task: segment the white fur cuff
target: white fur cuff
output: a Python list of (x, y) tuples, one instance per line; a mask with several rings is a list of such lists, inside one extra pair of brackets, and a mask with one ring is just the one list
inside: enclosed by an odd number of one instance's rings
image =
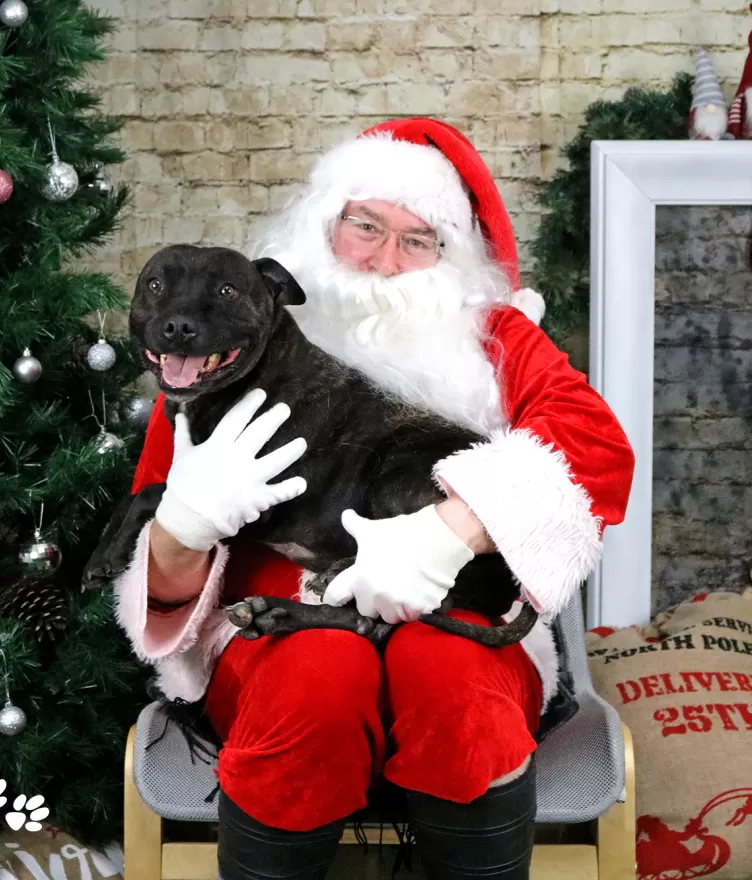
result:
[(591, 501), (585, 490), (571, 481), (569, 466), (563, 454), (528, 431), (509, 430), (496, 432), (488, 443), (479, 444), (443, 459), (434, 466), (434, 476), (443, 488), (452, 487), (481, 521), (533, 605), (542, 613), (556, 615), (564, 608), (598, 561), (601, 551), (599, 520), (591, 514)]

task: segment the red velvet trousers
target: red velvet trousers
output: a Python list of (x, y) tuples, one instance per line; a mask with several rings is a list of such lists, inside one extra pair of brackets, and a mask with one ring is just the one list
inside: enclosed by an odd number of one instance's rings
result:
[[(468, 802), (483, 794), (492, 781), (518, 767), (536, 746), (533, 736), (540, 718), (541, 686), (538, 673), (520, 645), (493, 650), (416, 622), (398, 627), (382, 656), (365, 638), (341, 631), (317, 630), (248, 642), (238, 636), (230, 642), (217, 663), (207, 695), (207, 713), (225, 744), (219, 755), (219, 781), (227, 796), (255, 819), (267, 825), (293, 831), (309, 830), (347, 816), (365, 806), (374, 775), (382, 773), (396, 785), (458, 802)], [(487, 622), (479, 615), (459, 610), (452, 615), (475, 622)]]

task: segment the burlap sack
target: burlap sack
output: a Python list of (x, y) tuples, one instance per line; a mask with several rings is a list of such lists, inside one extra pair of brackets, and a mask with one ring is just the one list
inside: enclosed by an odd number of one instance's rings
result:
[(31, 832), (25, 830), (13, 831), (3, 820), (3, 816), (8, 807), (7, 803), (0, 811), (0, 880), (100, 880), (104, 878), (120, 880), (121, 876), (118, 863), (120, 854), (110, 848), (95, 849), (86, 847), (48, 821), (43, 821), (43, 830)]
[(745, 880), (752, 878), (752, 588), (744, 594), (720, 592), (694, 598), (657, 617), (652, 626), (619, 630), (600, 628), (587, 634), (590, 667), (596, 690), (616, 708), (633, 733), (635, 747), (638, 827), (637, 855), (639, 880), (683, 880), (707, 876)]

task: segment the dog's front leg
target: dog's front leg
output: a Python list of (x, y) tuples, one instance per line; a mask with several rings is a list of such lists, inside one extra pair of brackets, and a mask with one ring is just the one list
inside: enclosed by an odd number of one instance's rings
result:
[(354, 604), (342, 607), (335, 607), (324, 605), (305, 605), (289, 599), (266, 596), (255, 596), (224, 609), (231, 622), (240, 628), (239, 635), (250, 640), (258, 639), (263, 635), (277, 635), (290, 634), (308, 629), (335, 629), (348, 631), (366, 638), (377, 646), (382, 645), (392, 633), (393, 626), (359, 614)]

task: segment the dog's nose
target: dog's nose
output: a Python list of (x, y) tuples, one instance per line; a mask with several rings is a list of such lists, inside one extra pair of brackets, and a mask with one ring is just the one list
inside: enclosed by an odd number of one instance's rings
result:
[(198, 333), (197, 325), (195, 321), (182, 315), (178, 315), (167, 320), (162, 327), (162, 336), (171, 343), (179, 343), (186, 342), (194, 338)]

